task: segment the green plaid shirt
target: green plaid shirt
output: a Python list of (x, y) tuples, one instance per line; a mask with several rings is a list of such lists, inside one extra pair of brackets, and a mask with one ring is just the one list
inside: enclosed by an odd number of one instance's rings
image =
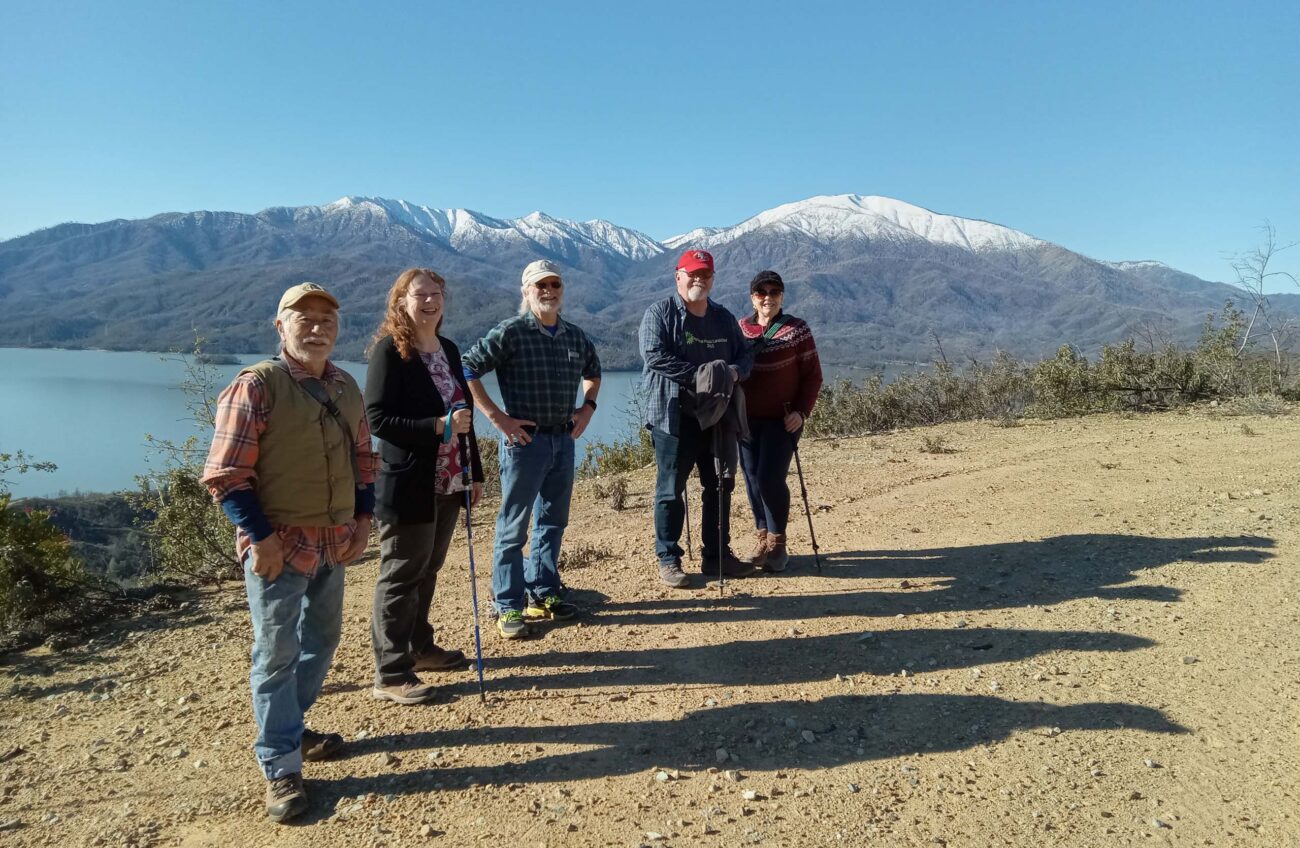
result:
[(504, 411), (511, 417), (530, 420), (547, 427), (565, 424), (572, 418), (581, 380), (598, 380), (601, 376), (601, 366), (593, 344), (582, 330), (561, 318), (556, 334), (552, 336), (530, 312), (502, 321), (462, 356), (466, 379), (475, 379), (496, 370)]

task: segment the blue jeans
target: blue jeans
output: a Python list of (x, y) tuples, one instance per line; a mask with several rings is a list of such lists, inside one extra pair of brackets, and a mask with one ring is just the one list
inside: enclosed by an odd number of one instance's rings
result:
[(794, 451), (802, 429), (793, 434), (785, 431), (784, 418), (769, 419), (748, 419), (751, 441), (740, 443), (740, 456), (749, 500), (757, 529), (776, 534), (785, 534), (789, 517), (791, 497), (787, 479)]
[(301, 743), (306, 711), (315, 704), (341, 636), (344, 587), (343, 567), (322, 566), (311, 579), (286, 567), (273, 583), (253, 573), (247, 558), (243, 569), (253, 629), (252, 664), (250, 678), (253, 710), (259, 732), (253, 748), (267, 780), (302, 771)]
[[(574, 475), (575, 442), (572, 435), (535, 433), (527, 445), (513, 446), (502, 441), (499, 446), (502, 501), (496, 524), (492, 588), (497, 612), (523, 611), (527, 594), (538, 600), (561, 590), (558, 568), (562, 536), (568, 522)], [(527, 542), (530, 517), (532, 521), (532, 540), (529, 557), (524, 558), (523, 549)]]
[[(662, 564), (680, 564), (684, 551), (679, 544), (685, 518), (685, 506), (682, 496), (692, 467), (698, 468), (701, 485), (701, 541), (704, 558), (709, 560), (718, 558), (719, 529), (718, 477), (714, 464), (711, 429), (702, 431), (694, 417), (683, 415), (679, 425), (679, 434), (675, 436), (657, 428), (651, 430), (657, 466), (654, 517), (657, 559)], [(722, 511), (721, 542), (724, 552), (730, 545), (728, 509)], [(729, 495), (734, 487), (734, 479), (723, 479), (724, 494)]]

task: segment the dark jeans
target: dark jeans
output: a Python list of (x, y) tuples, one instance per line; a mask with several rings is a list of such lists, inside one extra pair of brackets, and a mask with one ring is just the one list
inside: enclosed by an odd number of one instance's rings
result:
[(751, 441), (740, 443), (740, 455), (748, 497), (757, 528), (776, 534), (785, 534), (790, 510), (790, 490), (786, 482), (796, 444), (802, 429), (793, 434), (786, 432), (783, 418), (769, 419), (748, 419)]
[(381, 564), (375, 588), (372, 621), (372, 640), (376, 669), (376, 680), (379, 685), (394, 685), (414, 678), (415, 657), (434, 648), (434, 631), (428, 620), (438, 573), (442, 567), (458, 522), (465, 495), (460, 493), (437, 496), (434, 522), (410, 524), (390, 524), (379, 522)]
[[(682, 416), (678, 436), (673, 436), (657, 428), (651, 430), (657, 468), (654, 517), (656, 540), (656, 554), (660, 563), (680, 563), (684, 551), (679, 544), (685, 516), (685, 507), (682, 497), (687, 479), (693, 467), (698, 467), (701, 484), (701, 537), (704, 559), (714, 559), (719, 555), (718, 546), (718, 476), (715, 469), (711, 429), (702, 431), (694, 418)], [(730, 544), (728, 509), (722, 511), (722, 545), (725, 550)], [(734, 479), (723, 479), (723, 491), (728, 497), (734, 488)]]

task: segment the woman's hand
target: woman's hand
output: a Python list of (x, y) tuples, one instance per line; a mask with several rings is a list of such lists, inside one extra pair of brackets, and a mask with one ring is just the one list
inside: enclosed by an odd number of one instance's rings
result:
[(470, 432), (472, 426), (473, 414), (471, 410), (467, 408), (463, 408), (452, 413), (451, 421), (452, 425), (452, 431), (455, 436), (464, 435)]
[(477, 506), (482, 499), (483, 491), (483, 483), (479, 482), (473, 482), (471, 488), (471, 506)]
[(793, 411), (786, 414), (784, 418), (784, 427), (787, 432), (792, 434), (796, 432), (803, 426), (804, 418), (800, 412)]

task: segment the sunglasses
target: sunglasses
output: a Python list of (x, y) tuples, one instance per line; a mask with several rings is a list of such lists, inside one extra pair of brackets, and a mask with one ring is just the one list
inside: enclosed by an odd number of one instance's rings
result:
[(752, 295), (759, 297), (775, 297), (783, 295), (783, 289), (766, 288), (761, 288), (754, 291)]
[(532, 284), (535, 289), (542, 290), (550, 289), (557, 290), (561, 290), (563, 286), (562, 280), (555, 280), (549, 281), (543, 280)]

